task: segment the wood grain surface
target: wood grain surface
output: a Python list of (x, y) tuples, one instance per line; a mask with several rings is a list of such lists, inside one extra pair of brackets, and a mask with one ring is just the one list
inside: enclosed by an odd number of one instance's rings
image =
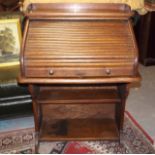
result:
[(123, 126), (124, 115), (126, 99), (129, 92), (129, 84), (141, 80), (138, 71), (138, 52), (133, 31), (131, 22), (129, 19), (132, 13), (129, 7), (125, 5), (103, 4), (33, 4), (29, 6), (25, 28), (21, 54), (21, 73), (18, 80), (22, 83), (28, 83), (33, 101), (33, 107), (35, 118), (35, 124), (39, 142), (40, 141), (63, 140), (119, 140), (119, 136)]

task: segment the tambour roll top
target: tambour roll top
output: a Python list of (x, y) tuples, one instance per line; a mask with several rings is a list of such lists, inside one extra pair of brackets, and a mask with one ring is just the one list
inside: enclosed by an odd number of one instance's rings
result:
[(115, 5), (111, 4), (33, 4), (28, 7), (27, 19), (24, 33), (24, 37), (21, 55), (21, 69), (20, 82), (25, 83), (94, 83), (107, 82), (111, 83), (118, 82), (132, 82), (138, 80), (137, 61), (137, 49), (131, 24), (129, 19), (132, 13), (128, 6), (120, 4)]

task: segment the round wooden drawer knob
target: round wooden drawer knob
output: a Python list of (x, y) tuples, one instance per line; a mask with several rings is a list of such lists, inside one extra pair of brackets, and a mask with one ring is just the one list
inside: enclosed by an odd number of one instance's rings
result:
[(110, 69), (106, 69), (106, 71), (105, 71), (107, 75), (110, 75), (111, 74), (111, 70)]
[(51, 68), (49, 71), (49, 75), (53, 75), (54, 73), (54, 72)]

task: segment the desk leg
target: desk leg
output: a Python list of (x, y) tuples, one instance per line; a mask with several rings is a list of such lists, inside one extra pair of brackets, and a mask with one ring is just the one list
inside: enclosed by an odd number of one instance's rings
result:
[(118, 86), (118, 90), (120, 98), (121, 98), (121, 102), (117, 104), (116, 105), (116, 111), (115, 109), (116, 113), (115, 111), (116, 116), (116, 120), (118, 125), (119, 132), (121, 130), (123, 130), (124, 116), (125, 108), (126, 104), (126, 100), (128, 96), (129, 92), (129, 85), (127, 84), (119, 84)]
[(36, 99), (36, 95), (38, 91), (39, 88), (38, 88), (33, 85), (29, 85), (29, 91), (32, 97), (32, 103), (34, 116), (35, 130), (35, 152), (38, 153), (39, 141), (39, 133), (41, 116), (40, 108), (37, 104)]

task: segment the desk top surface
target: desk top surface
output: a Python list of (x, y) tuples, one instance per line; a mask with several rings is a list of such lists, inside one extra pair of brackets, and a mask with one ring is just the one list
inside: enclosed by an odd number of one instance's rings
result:
[(143, 14), (147, 11), (144, 8), (144, 0), (96, 0), (98, 1), (92, 0), (43, 0), (45, 1), (39, 0), (25, 0), (23, 4), (23, 11), (27, 11), (26, 10), (29, 4), (34, 3), (121, 3), (128, 4), (131, 8), (132, 10), (136, 10), (140, 13)]

